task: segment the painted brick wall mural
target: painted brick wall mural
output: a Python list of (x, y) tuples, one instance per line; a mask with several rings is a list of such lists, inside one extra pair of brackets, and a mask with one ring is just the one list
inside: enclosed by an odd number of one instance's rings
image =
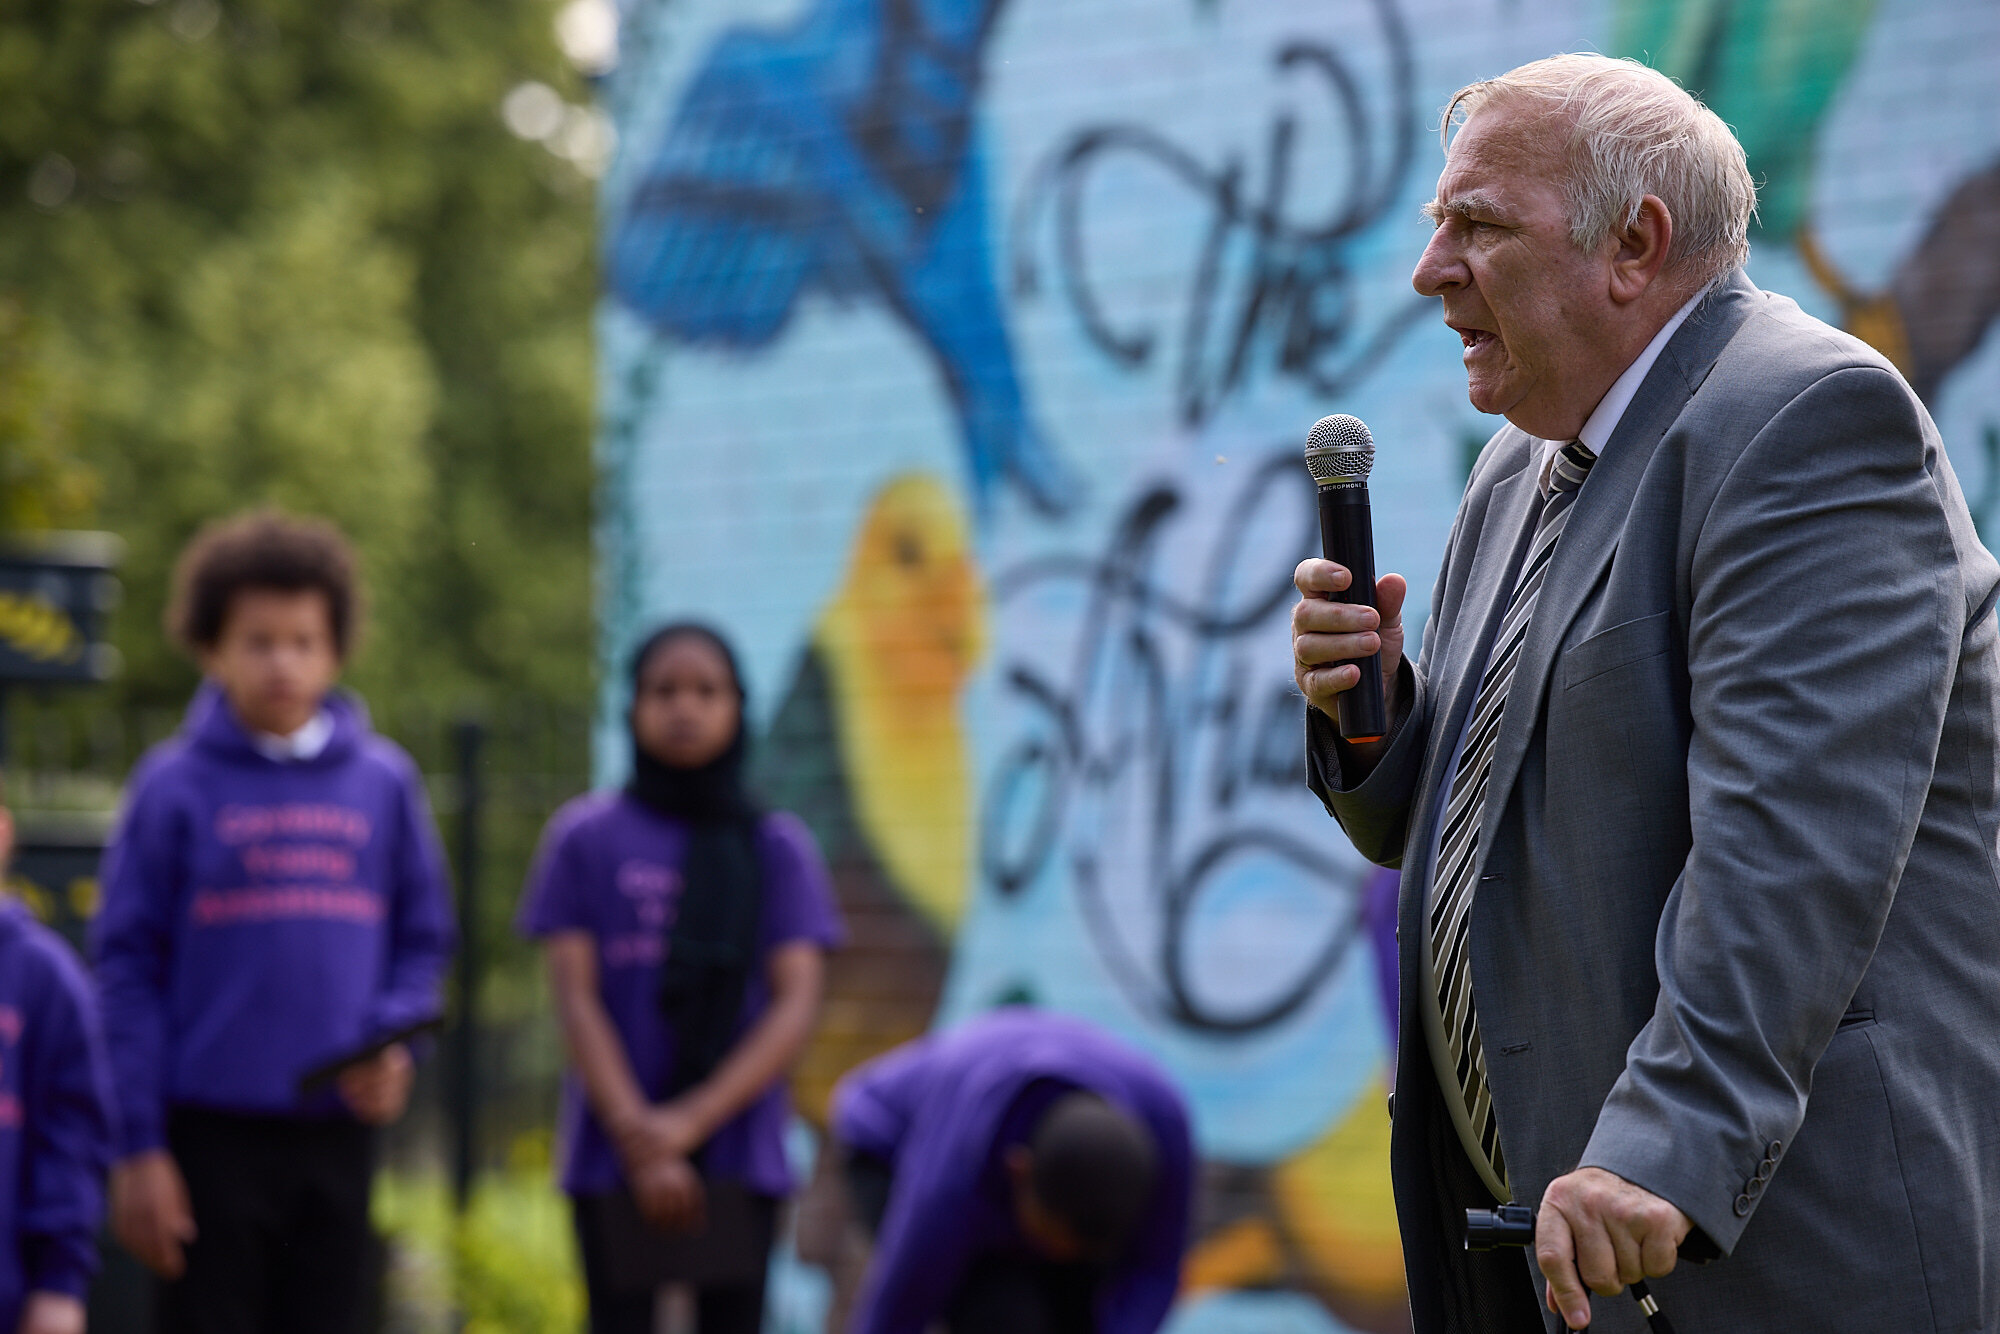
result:
[[(1987, 534), (2000, 514), (2000, 5), (1973, 0), (627, 0), (618, 65), (601, 89), (620, 136), (604, 192), (600, 550), (604, 677), (599, 776), (621, 775), (622, 659), (648, 625), (693, 614), (724, 626), (746, 654), (764, 792), (808, 819), (831, 858), (856, 945), (836, 962), (824, 1030), (801, 1078), (800, 1153), (811, 1155), (834, 1077), (895, 1041), (1010, 1000), (1087, 1015), (1162, 1059), (1188, 1090), (1206, 1163), (1199, 1229), (1176, 1334), (1401, 1329), (1401, 1278), (1386, 1173), (1385, 1070), (1392, 1034), (1386, 889), (1305, 792), (1287, 644), (1290, 569), (1317, 542), (1300, 445), (1316, 417), (1351, 411), (1375, 429), (1378, 565), (1429, 589), (1470, 457), (1496, 426), (1467, 405), (1457, 340), (1408, 286), (1438, 168), (1437, 111), (1457, 85), (1557, 50), (1589, 48), (1646, 58), (1701, 93), (1740, 134), (1763, 191), (1751, 276), (1869, 340), (1899, 363), (1929, 403)], [(842, 1259), (786, 1253), (773, 1321), (786, 1331), (820, 1331), (846, 1300)]]

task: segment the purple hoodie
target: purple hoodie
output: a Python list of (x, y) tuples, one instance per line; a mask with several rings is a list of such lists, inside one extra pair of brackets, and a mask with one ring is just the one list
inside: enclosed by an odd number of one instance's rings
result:
[(1011, 1128), (1019, 1135), (1017, 1101), (1055, 1085), (1094, 1092), (1135, 1117), (1151, 1131), (1159, 1152), (1155, 1198), (1126, 1258), (1099, 1285), (1096, 1305), (1099, 1334), (1153, 1334), (1163, 1323), (1176, 1295), (1189, 1225), (1192, 1188), (1192, 1148), (1185, 1104), (1168, 1076), (1140, 1054), (1081, 1019), (1030, 1009), (1005, 1009), (905, 1045), (850, 1072), (835, 1089), (833, 1131), (842, 1144), (894, 1162), (893, 1190), (849, 1334), (921, 1334), (943, 1314), (973, 1258), (982, 1251), (1024, 1248), (996, 1150)]
[(446, 875), (420, 778), (408, 755), (371, 731), (359, 701), (338, 693), (324, 700), (334, 730), (324, 750), (312, 759), (276, 761), (259, 752), (217, 688), (205, 683), (195, 695), (181, 732), (146, 754), (131, 776), (125, 808), (103, 861), (103, 907), (92, 931), (97, 980), (121, 1112), (121, 1157), (160, 1147), (169, 1106), (315, 1118), (345, 1115), (334, 1092), (302, 1102), (296, 1081), (314, 1066), (440, 1011), (439, 982), (454, 943)]
[(46, 1290), (82, 1298), (97, 1266), (95, 1236), (103, 1211), (102, 1181), (110, 1159), (112, 1094), (95, 1004), (84, 971), (67, 946), (12, 900), (0, 900), (0, 1331), (14, 1331), (27, 1293)]

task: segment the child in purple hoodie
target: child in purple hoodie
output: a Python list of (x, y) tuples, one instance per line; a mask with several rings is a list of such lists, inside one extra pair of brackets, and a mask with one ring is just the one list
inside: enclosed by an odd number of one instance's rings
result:
[(1164, 1323), (1178, 1290), (1192, 1203), (1193, 1153), (1185, 1103), (1169, 1077), (1141, 1054), (1081, 1019), (1032, 1009), (1006, 1008), (897, 1048), (847, 1074), (835, 1089), (832, 1120), (855, 1211), (877, 1239), (848, 1334), (925, 1334), (940, 1323), (952, 1334), (1153, 1334)]
[[(102, 1181), (111, 1153), (111, 1095), (95, 1001), (80, 963), (58, 937), (34, 921), (22, 905), (0, 893), (0, 1334), (81, 1334), (85, 1327), (84, 1295), (97, 1265), (95, 1238), (103, 1207)], [(0, 805), (0, 872), (11, 854), (13, 830), (10, 814)]]
[[(289, 1334), (352, 1334), (367, 1296), (368, 1207), (378, 1128), (401, 1116), (412, 1078), (412, 1055), (395, 1037), (437, 1014), (453, 934), (443, 864), (418, 773), (402, 750), (372, 733), (360, 703), (332, 690), (350, 643), (357, 598), (351, 550), (331, 526), (262, 513), (209, 528), (182, 555), (168, 623), (205, 672), (181, 732), (141, 760), (103, 865), (104, 904), (93, 933), (98, 983), (121, 1114), (120, 1156), (111, 1179), (115, 1236), (161, 1279), (157, 1325), (168, 1334), (282, 1329)], [(302, 1089), (308, 1071), (351, 1057), (330, 1090)]]

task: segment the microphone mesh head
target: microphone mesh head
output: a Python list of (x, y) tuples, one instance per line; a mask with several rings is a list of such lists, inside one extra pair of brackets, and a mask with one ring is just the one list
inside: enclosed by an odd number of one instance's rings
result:
[(1322, 418), (1312, 429), (1304, 453), (1308, 469), (1315, 482), (1320, 483), (1365, 479), (1372, 469), (1374, 446), (1371, 433), (1364, 423), (1351, 415), (1337, 414)]

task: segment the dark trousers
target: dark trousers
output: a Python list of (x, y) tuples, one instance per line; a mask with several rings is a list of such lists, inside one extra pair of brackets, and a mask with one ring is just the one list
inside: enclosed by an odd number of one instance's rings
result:
[(946, 1313), (946, 1326), (951, 1334), (1095, 1334), (1094, 1298), (1100, 1274), (1084, 1266), (1058, 1264), (1027, 1255), (998, 1254), (976, 1257)]
[(155, 1324), (161, 1334), (358, 1334), (373, 1303), (369, 1199), (376, 1158), (376, 1132), (355, 1122), (245, 1116), (177, 1108), (168, 1119), (169, 1148), (188, 1186), (198, 1237), (187, 1249), (185, 1274), (159, 1287)]
[[(589, 1216), (594, 1202), (585, 1198), (574, 1201), (574, 1218), (588, 1301), (590, 1334), (653, 1334), (657, 1293), (650, 1289), (630, 1290), (613, 1285), (608, 1275), (602, 1228)], [(761, 1334), (766, 1294), (766, 1265), (759, 1264), (755, 1279), (737, 1284), (694, 1284), (697, 1334)], [(768, 1257), (775, 1236), (777, 1200), (765, 1197), (759, 1199), (754, 1229), (759, 1235), (744, 1240)]]
[[(1515, 1249), (1471, 1253), (1463, 1248), (1465, 1212), (1468, 1208), (1493, 1208), (1497, 1202), (1470, 1161), (1438, 1093), (1426, 1087), (1430, 1102), (1426, 1115), (1428, 1157), (1433, 1173), (1432, 1207), (1438, 1212), (1434, 1222), (1445, 1244), (1441, 1247), (1442, 1273), (1437, 1296), (1442, 1307), (1443, 1334), (1547, 1334), (1540, 1287), (1530, 1274), (1531, 1260)], [(1398, 1090), (1398, 1109), (1402, 1109), (1404, 1093)]]
[[(946, 1311), (945, 1324), (951, 1334), (1095, 1334), (1094, 1298), (1102, 1272), (1088, 1266), (1059, 1264), (1026, 1254), (1009, 1252), (976, 1256)], [(879, 1231), (893, 1188), (893, 1166), (884, 1159), (853, 1150), (845, 1150), (844, 1168), (851, 1209), (871, 1236)]]

